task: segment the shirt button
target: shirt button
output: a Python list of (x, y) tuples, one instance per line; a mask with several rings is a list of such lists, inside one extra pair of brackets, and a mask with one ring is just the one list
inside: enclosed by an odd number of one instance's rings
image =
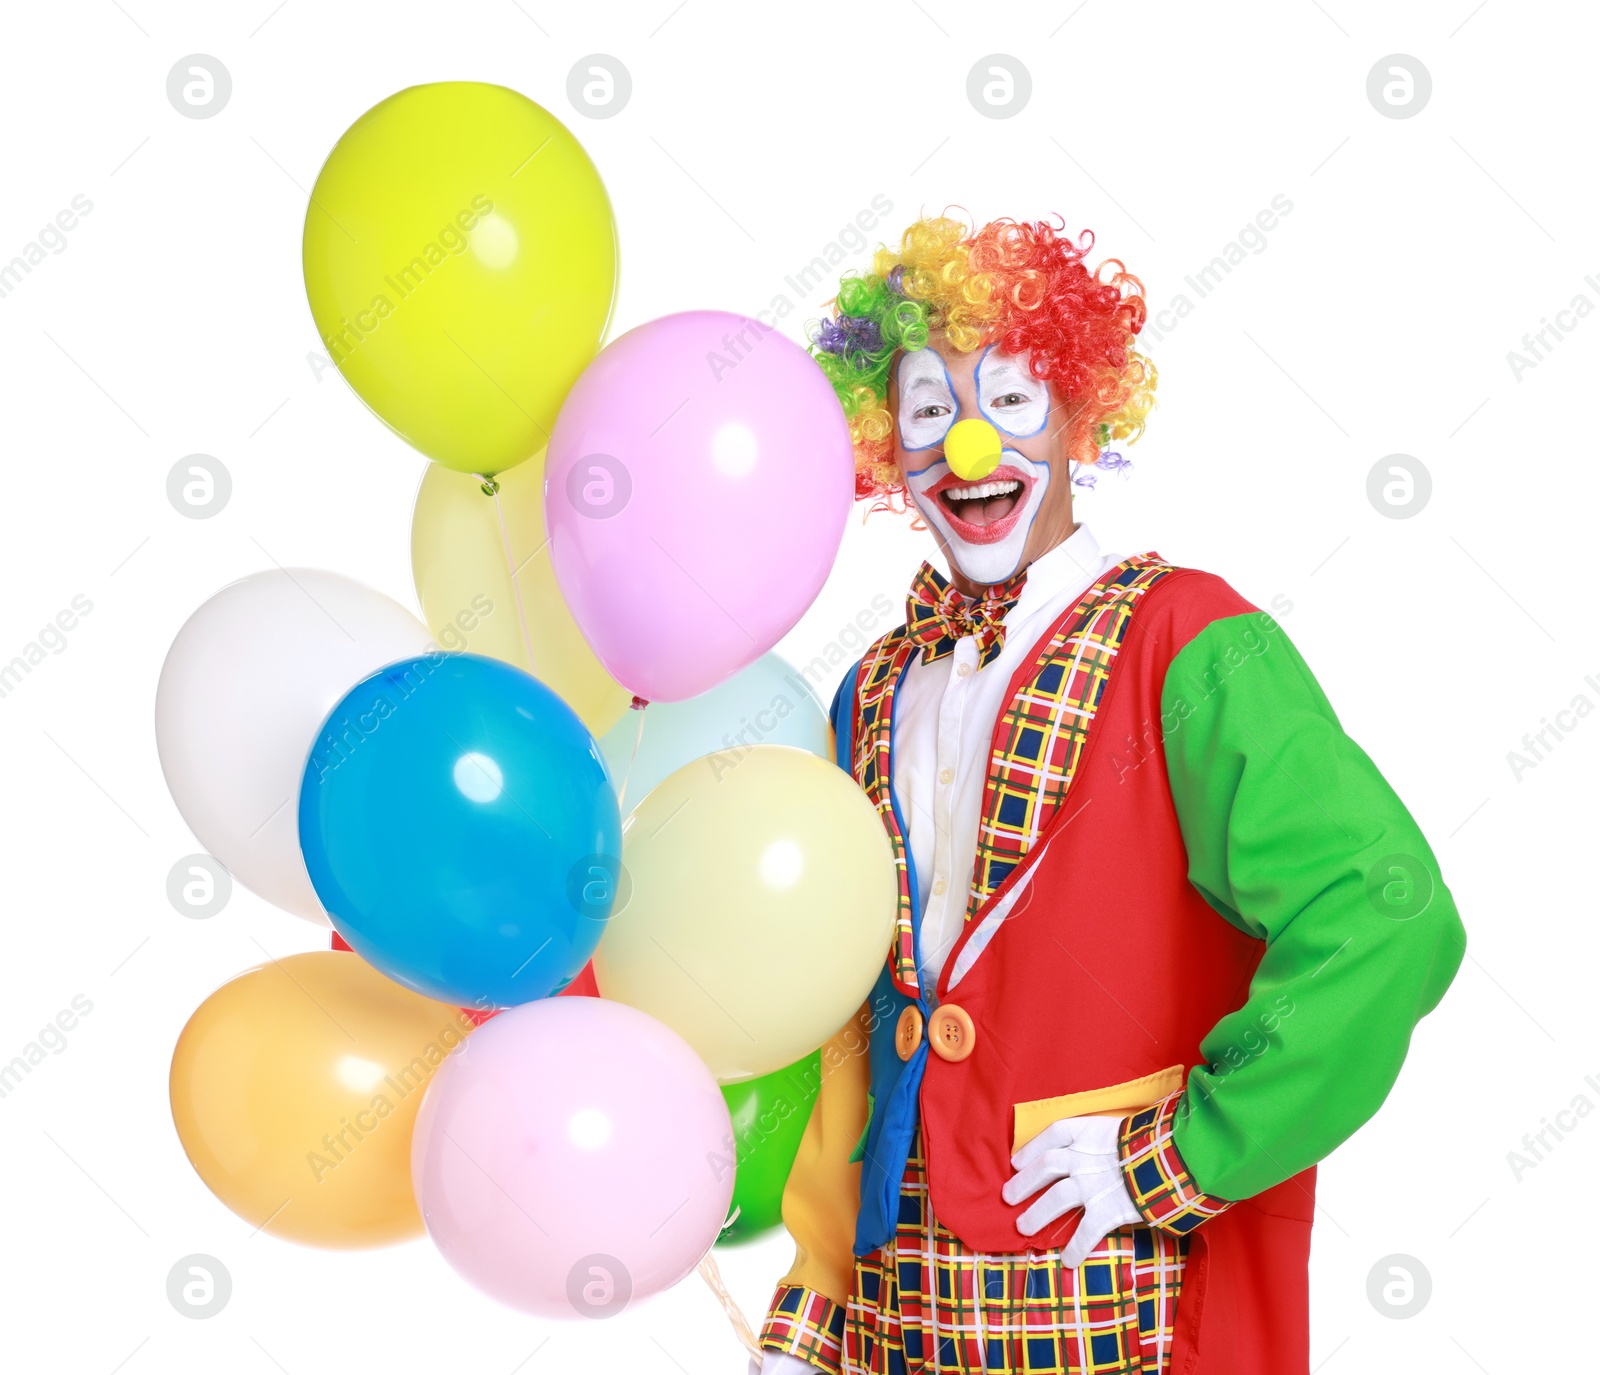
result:
[(966, 663), (962, 663), (957, 666), (957, 672), (958, 676), (964, 678), (970, 676), (973, 671), (972, 666)]
[(946, 881), (942, 878), (937, 878), (932, 887), (932, 891), (935, 896), (942, 895), (946, 890)]
[(940, 784), (948, 784), (952, 782), (953, 778), (953, 771), (947, 768), (940, 772), (939, 777)]

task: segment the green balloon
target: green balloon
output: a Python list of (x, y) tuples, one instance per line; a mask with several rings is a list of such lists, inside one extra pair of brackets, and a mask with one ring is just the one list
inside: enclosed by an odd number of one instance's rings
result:
[(821, 1083), (820, 1051), (768, 1075), (721, 1087), (731, 1115), (736, 1146), (736, 1176), (729, 1223), (718, 1238), (721, 1244), (737, 1244), (755, 1240), (781, 1225), (782, 1195)]

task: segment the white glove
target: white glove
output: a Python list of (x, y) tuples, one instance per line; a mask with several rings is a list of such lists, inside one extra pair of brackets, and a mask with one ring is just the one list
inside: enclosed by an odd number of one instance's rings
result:
[(1043, 1189), (1043, 1193), (1016, 1221), (1022, 1235), (1031, 1236), (1076, 1207), (1085, 1212), (1061, 1257), (1064, 1266), (1076, 1269), (1107, 1234), (1120, 1227), (1143, 1221), (1129, 1194), (1117, 1150), (1121, 1118), (1107, 1116), (1067, 1118), (1053, 1123), (1016, 1153), (1011, 1162), (1017, 1173), (1002, 1187), (1002, 1198), (1013, 1206)]
[(772, 1352), (764, 1353), (764, 1359), (759, 1363), (753, 1358), (749, 1362), (748, 1375), (817, 1375), (817, 1369), (809, 1363), (791, 1354)]

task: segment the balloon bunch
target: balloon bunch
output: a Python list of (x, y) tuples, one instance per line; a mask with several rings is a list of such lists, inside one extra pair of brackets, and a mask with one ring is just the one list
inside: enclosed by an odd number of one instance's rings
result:
[(332, 572), (275, 569), (235, 582), (200, 607), (178, 633), (160, 676), (155, 723), (162, 765), (177, 806), (204, 846), (244, 884), (287, 911), (334, 928), (334, 947), (270, 960), (213, 992), (183, 1028), (171, 1066), (172, 1113), (184, 1148), (205, 1185), (252, 1226), (307, 1245), (363, 1248), (427, 1232), (457, 1272), (504, 1303), (551, 1316), (603, 1316), (681, 1279), (724, 1241), (769, 1230), (822, 1074), (817, 1049), (854, 1015), (873, 984), (894, 922), (896, 884), (887, 841), (869, 802), (832, 762), (831, 730), (808, 685), (769, 652), (815, 597), (835, 558), (854, 490), (850, 436), (832, 389), (801, 348), (745, 317), (697, 311), (642, 324), (601, 349), (613, 306), (617, 250), (610, 204), (593, 164), (563, 125), (525, 97), (498, 86), (449, 82), (404, 90), (368, 112), (338, 140), (311, 193), (302, 248), (310, 308), (331, 358), (372, 413), (431, 460), (413, 511), (412, 566), (426, 625), (394, 601)]

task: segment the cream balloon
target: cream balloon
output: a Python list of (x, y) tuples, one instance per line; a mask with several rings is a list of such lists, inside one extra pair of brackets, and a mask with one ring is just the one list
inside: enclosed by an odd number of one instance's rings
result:
[(724, 1084), (755, 1077), (789, 1065), (823, 1044), (860, 1009), (885, 963), (896, 921), (897, 884), (889, 839), (873, 806), (845, 771), (797, 747), (764, 746), (707, 755), (670, 775), (642, 799), (623, 827), (623, 865), (617, 903), (593, 961), (601, 995), (646, 1011), (685, 1038)]
[(414, 582), (425, 617), (442, 647), (498, 658), (533, 674), (571, 706), (594, 736), (601, 736), (623, 716), (633, 696), (606, 673), (582, 636), (557, 587), (550, 559), (543, 514), (543, 453), (498, 475), (498, 495), (485, 494), (480, 477), (430, 464), (421, 484), (412, 518), (412, 561)]
[(398, 602), (351, 579), (317, 569), (276, 570), (252, 575), (221, 590), (201, 606), (181, 628), (165, 660), (157, 689), (155, 721), (159, 758), (170, 792), (195, 836), (240, 882), (282, 909), (325, 926), (328, 922), (305, 868), (298, 839), (297, 802), (304, 765), (323, 721), (350, 688), (381, 666), (436, 649), (426, 627)]

